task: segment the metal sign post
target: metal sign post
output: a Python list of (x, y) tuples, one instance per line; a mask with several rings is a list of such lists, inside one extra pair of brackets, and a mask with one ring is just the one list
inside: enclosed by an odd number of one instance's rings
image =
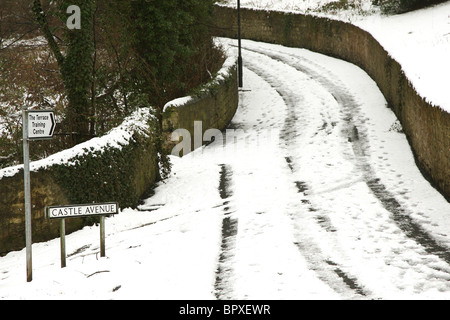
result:
[(52, 138), (55, 129), (56, 123), (53, 111), (48, 111), (30, 110), (25, 106), (22, 111), (23, 129), (23, 149), (24, 171), (24, 178), (25, 226), (26, 258), (27, 282), (32, 282), (32, 228), (31, 205), (30, 166), (29, 147), (29, 141), (34, 139), (35, 140), (48, 139)]
[(241, 49), (241, 19), (240, 0), (237, 0), (238, 21), (238, 71), (239, 83), (239, 87), (243, 88), (243, 65)]
[(29, 151), (28, 128), (29, 127), (28, 120), (28, 108), (24, 107), (22, 112), (23, 118), (23, 147), (24, 169), (24, 176), (25, 218), (25, 230), (26, 252), (26, 262), (27, 278), (27, 282), (32, 282), (32, 241), (31, 218), (31, 197), (30, 178)]

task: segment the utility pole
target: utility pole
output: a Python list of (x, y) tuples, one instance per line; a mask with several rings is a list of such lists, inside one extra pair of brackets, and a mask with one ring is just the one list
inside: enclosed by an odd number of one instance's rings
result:
[(241, 24), (240, 5), (240, 0), (237, 0), (238, 21), (238, 69), (239, 83), (239, 87), (242, 88), (243, 86), (243, 65), (241, 49)]

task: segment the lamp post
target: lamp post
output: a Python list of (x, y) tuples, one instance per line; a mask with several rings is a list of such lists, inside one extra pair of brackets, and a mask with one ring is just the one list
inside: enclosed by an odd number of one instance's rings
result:
[(241, 25), (240, 6), (240, 0), (237, 0), (238, 21), (238, 69), (239, 83), (239, 87), (242, 88), (243, 86), (243, 67), (241, 49)]

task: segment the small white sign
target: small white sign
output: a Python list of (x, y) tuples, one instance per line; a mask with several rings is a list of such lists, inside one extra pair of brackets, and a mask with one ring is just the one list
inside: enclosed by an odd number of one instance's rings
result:
[(55, 129), (56, 123), (53, 111), (34, 110), (30, 110), (28, 113), (28, 139), (32, 140), (33, 139), (47, 139), (52, 138)]
[(99, 204), (92, 204), (74, 205), (62, 206), (46, 207), (48, 218), (53, 219), (60, 219), (77, 217), (90, 216), (102, 216), (110, 215), (118, 213), (118, 203), (103, 203)]

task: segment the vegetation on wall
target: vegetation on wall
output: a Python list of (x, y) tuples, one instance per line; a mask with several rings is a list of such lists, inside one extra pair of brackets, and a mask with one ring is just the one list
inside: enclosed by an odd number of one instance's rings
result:
[[(65, 118), (66, 126), (71, 134), (72, 140), (74, 145), (85, 141), (89, 135), (89, 118), (91, 111), (92, 96), (90, 91), (93, 83), (94, 75), (92, 71), (94, 50), (95, 50), (93, 32), (93, 20), (96, 4), (94, 0), (71, 0), (67, 1), (63, 0), (55, 1), (53, 6), (48, 4), (49, 8), (46, 13), (40, 0), (33, 0), (32, 9), (37, 23), (41, 31), (47, 42), (48, 47), (56, 60), (61, 78), (64, 84), (67, 105), (65, 109)], [(76, 29), (62, 28), (61, 36), (63, 41), (64, 51), (55, 39), (56, 33), (51, 29), (50, 21), (47, 17), (50, 15), (57, 17), (63, 26), (67, 18), (65, 14), (67, 9), (70, 5), (75, 5), (79, 7), (83, 18), (83, 22), (80, 29)]]
[(94, 151), (90, 150), (85, 154), (77, 156), (70, 160), (76, 163), (72, 165), (61, 164), (54, 166), (53, 172), (56, 181), (66, 192), (67, 196), (71, 203), (79, 203), (102, 202), (114, 201), (119, 202), (121, 206), (134, 206), (139, 198), (133, 191), (135, 190), (133, 175), (129, 174), (135, 169), (132, 166), (140, 155), (136, 154), (135, 150), (137, 150), (150, 147), (144, 145), (143, 139), (137, 138), (129, 144), (124, 146), (120, 149), (112, 148), (107, 148), (101, 151)]
[(144, 112), (139, 115), (139, 121), (147, 122), (146, 127), (135, 128), (132, 124), (122, 125), (122, 129), (131, 132), (131, 137), (120, 143), (108, 144), (100, 148), (86, 145), (84, 152), (71, 157), (66, 163), (54, 164), (48, 172), (52, 174), (55, 181), (62, 189), (71, 203), (82, 203), (115, 201), (119, 203), (121, 207), (133, 206), (137, 204), (142, 192), (146, 190), (151, 182), (158, 178), (158, 160), (156, 150), (156, 137), (152, 131), (156, 126), (156, 119)]

